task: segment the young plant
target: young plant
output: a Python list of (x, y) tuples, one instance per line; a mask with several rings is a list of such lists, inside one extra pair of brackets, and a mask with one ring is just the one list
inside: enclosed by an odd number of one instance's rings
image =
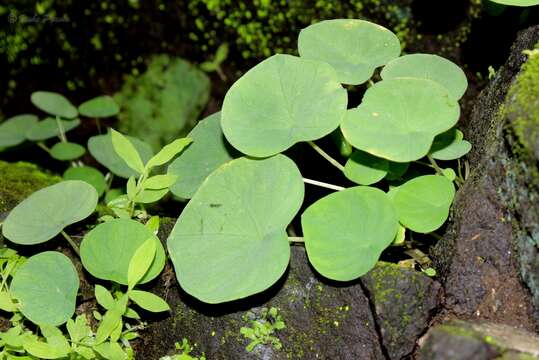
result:
[(199, 357), (196, 357), (190, 354), (194, 351), (194, 347), (190, 345), (189, 341), (185, 338), (183, 338), (182, 343), (176, 342), (175, 345), (175, 350), (180, 353), (170, 356), (165, 356), (160, 358), (159, 360), (206, 360), (204, 353)]
[[(222, 164), (213, 163), (192, 185), (192, 192), (181, 195), (192, 198), (180, 216), (168, 240), (168, 248), (180, 284), (185, 291), (204, 302), (217, 303), (243, 298), (265, 290), (280, 278), (288, 266), (290, 254), (290, 242), (304, 242), (310, 262), (321, 275), (337, 281), (349, 281), (363, 275), (375, 265), (384, 249), (393, 244), (409, 246), (405, 234), (434, 232), (446, 221), (456, 189), (464, 180), (458, 171), (440, 166), (437, 161), (454, 161), (465, 155), (472, 147), (455, 127), (460, 113), (458, 101), (466, 90), (467, 80), (461, 69), (450, 61), (435, 55), (415, 54), (400, 57), (400, 43), (395, 35), (383, 27), (362, 20), (340, 19), (319, 22), (301, 31), (298, 42), (300, 56), (275, 55), (261, 62), (236, 81), (226, 94), (221, 112), (212, 121), (220, 120), (224, 144), (206, 152), (219, 155)], [(359, 185), (347, 188), (304, 178), (293, 161), (280, 153), (303, 141), (310, 146), (351, 181)], [(303, 204), (304, 183), (318, 185), (337, 191), (311, 204), (300, 217), (304, 237), (288, 237), (286, 229)], [(179, 174), (195, 168), (196, 154), (188, 154), (197, 147), (197, 142), (169, 167), (169, 173)], [(322, 150), (314, 141), (330, 134), (347, 160), (345, 166)], [(361, 104), (356, 108), (348, 109), (348, 96), (342, 84), (360, 85), (369, 82)], [(383, 65), (380, 82), (372, 81), (375, 70)], [(230, 151), (228, 145), (243, 153), (243, 158)], [(435, 173), (416, 171), (418, 165)], [(212, 125), (208, 118), (201, 127)]]
[(249, 344), (245, 347), (248, 352), (252, 352), (257, 345), (265, 345), (269, 344), (273, 346), (274, 349), (278, 350), (282, 348), (282, 344), (279, 338), (275, 337), (276, 332), (285, 328), (287, 328), (277, 308), (272, 307), (268, 310), (267, 308), (262, 308), (261, 315), (257, 320), (256, 314), (249, 312), (244, 316), (244, 320), (249, 320), (252, 327), (242, 327), (239, 332), (247, 339), (251, 340)]
[(227, 58), (229, 52), (229, 48), (227, 43), (222, 43), (218, 48), (212, 60), (203, 62), (199, 65), (200, 69), (205, 72), (210, 73), (215, 71), (224, 82), (227, 79), (226, 76), (222, 70), (221, 65)]

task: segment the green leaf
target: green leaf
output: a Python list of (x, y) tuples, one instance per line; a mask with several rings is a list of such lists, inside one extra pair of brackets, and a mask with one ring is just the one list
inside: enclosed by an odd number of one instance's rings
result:
[(341, 128), (346, 139), (356, 148), (382, 158), (397, 162), (407, 162), (420, 159), (428, 153), (435, 136), (451, 128), (457, 122), (460, 112), (458, 102), (450, 97), (446, 89), (433, 81), (425, 79), (407, 78), (397, 78), (378, 82), (367, 90), (359, 107), (348, 111)]
[(2, 229), (3, 235), (8, 239), (17, 244), (30, 245), (41, 243), (53, 238), (57, 235), (67, 226), (85, 219), (94, 212), (98, 199), (97, 193), (93, 187), (85, 182), (76, 180), (67, 180), (42, 189), (32, 194), (13, 209), (4, 222)]
[(372, 77), (374, 70), (378, 67), (384, 65), (391, 60), (399, 56), (401, 49), (399, 39), (389, 30), (379, 25), (367, 21), (352, 19), (337, 19), (322, 21), (309, 26), (300, 32), (298, 43), (300, 57), (327, 62), (336, 69), (340, 83), (355, 85), (362, 84)]
[(0, 123), (0, 147), (9, 147), (18, 145), (26, 140), (26, 134), (38, 121), (37, 116), (29, 114), (25, 114), (12, 117)]
[(88, 324), (85, 314), (81, 314), (76, 316), (75, 321), (71, 319), (68, 320), (66, 325), (71, 341), (75, 342), (79, 342), (84, 339), (92, 335), (92, 331)]
[(415, 178), (392, 190), (393, 193), (392, 197), (400, 222), (406, 227), (416, 232), (423, 233), (431, 232), (439, 228), (446, 220), (448, 216), (450, 207), (455, 194), (455, 189), (453, 183), (446, 176), (430, 175)]
[(539, 5), (539, 0), (489, 0), (491, 1), (500, 4), (512, 6), (528, 7), (529, 6)]
[(19, 308), (23, 315), (31, 321), (39, 325), (46, 325), (57, 326), (66, 322), (74, 314), (76, 298), (79, 286), (79, 280), (77, 272), (71, 261), (64, 255), (58, 252), (46, 251), (31, 257), (19, 268), (12, 281), (10, 288), (12, 296), (19, 301)]
[(221, 114), (222, 129), (227, 139), (235, 148), (248, 155), (256, 157), (267, 157), (286, 150), (297, 142), (315, 140), (327, 135), (337, 128), (345, 113), (347, 105), (347, 93), (337, 80), (335, 70), (326, 63), (278, 54), (263, 61), (251, 69), (232, 85), (225, 97)]
[(135, 197), (137, 193), (137, 189), (135, 177), (133, 176), (132, 176), (128, 178), (127, 185), (126, 184), (127, 195), (129, 199), (130, 200), (134, 200)]
[(41, 110), (51, 115), (56, 116), (63, 118), (70, 119), (77, 117), (78, 113), (76, 108), (62, 95), (57, 93), (44, 91), (38, 91), (32, 93), (31, 98), (31, 102), (37, 107)]
[(54, 347), (56, 349), (68, 353), (70, 352), (70, 346), (66, 338), (63, 334), (61, 330), (54, 326), (48, 325), (40, 325), (40, 329), (43, 335), (47, 341), (47, 343)]
[(145, 182), (144, 180), (143, 187), (146, 189), (151, 189), (156, 190), (163, 189), (167, 189), (175, 183), (178, 177), (178, 176), (170, 174), (166, 174), (168, 175), (158, 175), (148, 178)]
[(467, 154), (471, 149), (471, 144), (467, 141), (463, 139), (463, 133), (457, 129), (450, 129), (436, 137), (430, 150), (430, 154), (434, 159), (441, 160), (455, 160)]
[[(55, 137), (60, 136), (60, 132), (57, 124), (57, 120), (49, 117), (41, 121), (36, 123), (28, 130), (26, 134), (26, 138), (31, 141), (40, 141)], [(80, 122), (79, 118), (78, 119), (68, 121), (64, 120), (59, 120), (65, 133), (79, 126)]]
[(386, 179), (392, 181), (392, 180), (396, 180), (400, 178), (405, 174), (408, 169), (410, 164), (407, 162), (403, 163), (399, 163), (390, 161), (389, 163), (388, 161), (388, 174), (386, 175)]
[(50, 155), (54, 158), (61, 161), (67, 161), (74, 160), (82, 156), (86, 153), (86, 149), (82, 146), (78, 144), (74, 143), (66, 142), (58, 142), (51, 148)]
[(34, 338), (26, 338), (23, 344), (24, 350), (30, 354), (40, 359), (59, 359), (64, 358), (68, 355), (69, 351), (65, 351), (65, 349), (59, 348), (44, 342), (38, 340)]
[(225, 61), (227, 57), (229, 52), (229, 48), (227, 43), (224, 43), (220, 45), (217, 50), (214, 59), (215, 63), (220, 64)]
[(362, 151), (355, 151), (348, 160), (345, 165), (344, 173), (347, 178), (361, 185), (371, 185), (383, 179), (388, 172), (389, 165), (387, 160), (379, 158)]
[(107, 184), (105, 178), (101, 172), (94, 167), (86, 166), (79, 167), (71, 167), (66, 170), (63, 175), (63, 180), (78, 180), (86, 182), (94, 187), (99, 197), (102, 195), (107, 187)]
[(140, 245), (135, 252), (129, 263), (128, 270), (128, 288), (129, 290), (133, 289), (149, 270), (154, 260), (156, 255), (157, 247), (156, 240), (152, 237), (147, 240)]
[(115, 330), (122, 322), (122, 316), (125, 312), (127, 307), (128, 299), (127, 295), (122, 295), (122, 297), (115, 303), (114, 307), (106, 312), (101, 321), (97, 330), (96, 335), (95, 341), (96, 345), (104, 342)]
[[(115, 151), (112, 143), (111, 134), (109, 133), (106, 135), (100, 135), (92, 137), (88, 140), (88, 148), (90, 153), (97, 161), (110, 170), (113, 174), (126, 179), (133, 175), (137, 177), (140, 175), (130, 168), (120, 157)], [(127, 136), (128, 140), (134, 145), (143, 162), (147, 162), (153, 155), (153, 152), (150, 146), (146, 143), (134, 137)]]
[(162, 165), (170, 161), (192, 142), (192, 139), (188, 138), (183, 138), (175, 140), (169, 144), (165, 145), (156, 155), (149, 160), (147, 164), (147, 168), (149, 169), (153, 167)]
[(137, 290), (130, 290), (128, 293), (129, 298), (134, 301), (137, 305), (146, 310), (152, 312), (158, 312), (169, 311), (170, 308), (166, 301), (154, 294), (149, 292)]
[(390, 200), (384, 192), (378, 189), (370, 187), (353, 187), (329, 195), (312, 204), (302, 215), (301, 221), (307, 253), (311, 263), (318, 272), (328, 278), (340, 281), (347, 281), (355, 279), (369, 271), (376, 263), (382, 251), (392, 243), (397, 232), (398, 226), (397, 216)]
[(173, 194), (181, 198), (190, 199), (207, 176), (221, 165), (231, 160), (237, 156), (237, 152), (228, 144), (222, 132), (220, 122), (221, 117), (220, 112), (211, 115), (198, 123), (188, 135), (189, 138), (193, 139), (193, 143), (185, 149), (181, 156), (177, 157), (168, 167), (168, 174), (177, 175), (178, 177), (175, 183), (170, 189)]
[(138, 194), (135, 198), (135, 202), (144, 204), (156, 202), (162, 198), (168, 193), (168, 189), (161, 189), (157, 190), (144, 190)]
[(212, 72), (216, 70), (217, 69), (217, 65), (216, 64), (212, 62), (207, 61), (199, 64), (199, 68), (205, 72)]
[(134, 146), (129, 140), (129, 139), (120, 133), (113, 129), (111, 129), (111, 134), (113, 147), (116, 152), (125, 162), (130, 168), (142, 175), (145, 171), (143, 162), (138, 152)]
[(153, 216), (146, 222), (145, 226), (149, 229), (156, 235), (158, 233), (160, 225), (160, 217), (158, 216)]
[(128, 272), (129, 264), (139, 246), (150, 238), (155, 239), (157, 248), (155, 259), (150, 269), (139, 283), (145, 283), (155, 278), (162, 271), (165, 261), (165, 252), (160, 242), (150, 229), (136, 221), (129, 219), (116, 219), (100, 224), (86, 234), (81, 244), (80, 250), (82, 263), (87, 271), (94, 276), (100, 279), (114, 281), (120, 284), (128, 285)]
[(294, 163), (282, 154), (270, 158), (259, 160), (240, 158), (224, 164), (209, 176), (182, 212), (168, 240), (168, 248), (180, 284), (185, 291), (200, 300), (209, 303), (218, 303), (242, 298), (265, 290), (278, 280), (286, 269), (289, 261), (290, 247), (285, 229), (298, 211), (303, 201), (304, 187), (301, 174)]
[(97, 345), (93, 348), (104, 358), (108, 360), (126, 360), (127, 358), (126, 354), (125, 354), (120, 345), (116, 342), (108, 342)]
[(0, 309), (7, 312), (16, 312), (17, 310), (17, 306), (13, 301), (10, 294), (6, 291), (0, 291)]
[(115, 301), (111, 293), (104, 287), (98, 284), (96, 285), (95, 286), (95, 296), (98, 303), (100, 305), (107, 310), (109, 310), (113, 308), (114, 307)]
[(112, 97), (108, 96), (99, 96), (85, 102), (80, 105), (78, 109), (80, 114), (87, 117), (96, 118), (105, 118), (117, 115), (119, 112), (119, 107)]
[(135, 319), (140, 319), (140, 315), (137, 312), (130, 308), (127, 308), (125, 313), (122, 315), (125, 317)]
[(449, 179), (450, 181), (454, 181), (456, 178), (456, 174), (454, 170), (450, 168), (444, 168), (446, 169), (442, 169), (442, 171), (443, 175)]
[(388, 63), (381, 72), (381, 76), (384, 80), (402, 77), (422, 78), (431, 80), (445, 87), (453, 98), (457, 100), (461, 98), (466, 90), (468, 84), (466, 76), (459, 66), (444, 58), (436, 55), (426, 54), (410, 54), (395, 59)]

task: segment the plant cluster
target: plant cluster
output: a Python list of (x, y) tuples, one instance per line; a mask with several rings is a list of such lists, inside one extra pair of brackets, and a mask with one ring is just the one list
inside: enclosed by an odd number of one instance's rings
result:
[(271, 345), (274, 349), (278, 350), (282, 348), (282, 344), (279, 338), (275, 337), (276, 332), (285, 328), (286, 326), (277, 308), (271, 307), (270, 309), (264, 308), (261, 310), (261, 314), (259, 318), (256, 318), (256, 315), (252, 312), (245, 313), (244, 320), (250, 321), (251, 327), (242, 327), (239, 332), (250, 341), (246, 348), (248, 352), (252, 352), (257, 345)]

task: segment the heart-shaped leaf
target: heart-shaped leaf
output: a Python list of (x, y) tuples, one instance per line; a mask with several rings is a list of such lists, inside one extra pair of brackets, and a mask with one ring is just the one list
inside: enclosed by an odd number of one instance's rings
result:
[(19, 301), (20, 310), (26, 318), (38, 325), (48, 325), (57, 326), (66, 322), (74, 314), (76, 298), (79, 286), (79, 279), (75, 268), (69, 258), (58, 252), (48, 251), (30, 257), (16, 272), (10, 286), (11, 295)]
[(347, 102), (347, 93), (337, 80), (335, 71), (326, 63), (311, 60), (307, 60), (289, 55), (274, 55), (255, 66), (234, 83), (225, 96), (221, 116), (221, 125), (226, 138), (235, 148), (248, 155), (258, 157), (266, 157), (282, 152), (298, 142), (314, 140), (327, 135), (338, 127), (345, 113)]
[(86, 153), (86, 149), (82, 146), (78, 144), (74, 143), (66, 142), (60, 142), (51, 147), (50, 155), (54, 158), (61, 161), (68, 161), (76, 159), (82, 156)]
[(70, 119), (74, 118), (78, 116), (78, 112), (76, 108), (62, 95), (57, 93), (45, 91), (38, 91), (31, 94), (31, 102), (37, 107), (41, 110), (51, 115), (56, 116), (63, 118)]
[[(94, 158), (113, 173), (118, 176), (126, 179), (132, 176), (138, 176), (135, 170), (131, 169), (125, 162), (116, 152), (113, 146), (110, 133), (105, 135), (100, 135), (92, 137), (88, 140), (88, 147), (89, 151)], [(154, 155), (150, 145), (134, 137), (126, 136), (126, 137), (134, 146), (143, 162), (145, 163)]]
[(90, 185), (85, 182), (76, 180), (69, 180), (58, 183), (35, 192), (15, 207), (10, 213), (4, 222), (2, 229), (3, 235), (8, 239), (17, 244), (30, 245), (44, 242), (53, 238), (61, 232), (67, 226), (82, 220), (86, 218), (93, 213), (97, 205), (98, 197), (96, 190)]
[[(56, 119), (49, 117), (37, 123), (30, 128), (26, 134), (26, 138), (31, 141), (40, 141), (55, 137), (60, 135), (60, 131), (58, 127), (58, 123)], [(64, 132), (72, 130), (80, 125), (80, 119), (76, 119), (74, 120), (59, 120)]]
[(81, 244), (80, 250), (82, 263), (87, 271), (94, 276), (100, 279), (114, 281), (120, 284), (128, 285), (128, 273), (129, 265), (138, 248), (148, 239), (154, 239), (156, 243), (156, 249), (155, 258), (150, 268), (138, 283), (145, 283), (155, 278), (162, 271), (165, 261), (165, 255), (163, 247), (158, 239), (151, 230), (135, 220), (127, 219), (114, 219), (98, 225), (86, 234)]
[(18, 145), (26, 140), (26, 134), (38, 121), (37, 116), (29, 114), (24, 114), (22, 115), (18, 115), (8, 119), (1, 123), (0, 124), (0, 147), (9, 147)]
[(381, 190), (370, 187), (353, 187), (329, 195), (312, 204), (302, 215), (301, 220), (307, 254), (311, 263), (318, 272), (328, 278), (340, 281), (347, 281), (352, 280), (368, 272), (376, 263), (383, 250), (391, 244), (395, 237), (398, 227), (398, 222), (394, 207), (386, 194)]
[(168, 174), (177, 175), (177, 180), (170, 190), (176, 196), (187, 199), (191, 198), (200, 185), (207, 176), (221, 165), (228, 161), (232, 160), (236, 154), (234, 150), (225, 139), (221, 129), (220, 112), (211, 115), (198, 123), (188, 136), (193, 142), (183, 153), (170, 164), (168, 168)]
[(362, 84), (372, 77), (374, 70), (378, 67), (384, 65), (391, 60), (399, 56), (401, 49), (399, 39), (389, 30), (379, 25), (367, 21), (354, 19), (337, 19), (321, 21), (301, 30), (298, 41), (300, 57), (327, 62), (337, 70), (338, 79), (341, 83), (355, 85)]
[(416, 232), (423, 233), (431, 232), (439, 228), (446, 221), (455, 193), (455, 189), (451, 180), (444, 176), (432, 175), (428, 175), (415, 178), (398, 187), (392, 189), (390, 193), (400, 221), (404, 226)]
[(383, 179), (388, 174), (389, 162), (385, 159), (379, 158), (362, 151), (355, 151), (348, 160), (345, 165), (344, 173), (347, 178), (361, 185), (371, 185)]
[(434, 159), (441, 160), (452, 160), (460, 158), (469, 152), (472, 146), (469, 142), (463, 139), (463, 133), (457, 129), (451, 129), (441, 134), (436, 137), (430, 150), (430, 154)]
[(193, 296), (207, 303), (219, 303), (242, 298), (265, 290), (280, 278), (288, 265), (290, 252), (287, 236), (285, 229), (299, 209), (303, 200), (304, 187), (301, 175), (295, 164), (288, 158), (281, 154), (267, 159), (259, 160), (244, 158), (233, 160), (221, 166), (208, 177), (182, 212), (168, 240), (168, 249), (175, 268), (178, 280), (183, 289)]
[(71, 167), (66, 170), (63, 175), (64, 180), (80, 180), (85, 182), (93, 186), (97, 192), (99, 198), (103, 194), (107, 186), (105, 179), (102, 173), (98, 170), (92, 167), (86, 166), (80, 167)]
[(119, 112), (119, 107), (112, 97), (108, 96), (99, 96), (89, 100), (81, 104), (78, 109), (80, 114), (87, 117), (96, 118), (105, 118), (117, 115)]
[(410, 54), (395, 59), (388, 63), (381, 72), (381, 76), (384, 80), (402, 77), (424, 78), (434, 81), (445, 87), (449, 91), (450, 95), (456, 99), (460, 99), (466, 90), (467, 86), (467, 79), (465, 74), (459, 66), (444, 58), (436, 55), (426, 54)]
[(435, 136), (449, 129), (456, 124), (460, 113), (460, 108), (457, 101), (452, 98), (444, 87), (430, 80), (414, 78), (397, 78), (379, 82), (368, 89), (359, 107), (348, 111), (341, 128), (345, 137), (354, 147), (376, 156), (397, 162), (407, 162), (420, 159), (428, 153)]

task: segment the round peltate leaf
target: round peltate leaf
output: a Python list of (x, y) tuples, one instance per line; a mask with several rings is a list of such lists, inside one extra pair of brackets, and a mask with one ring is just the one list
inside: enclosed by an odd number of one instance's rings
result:
[(376, 263), (382, 251), (393, 242), (398, 228), (398, 222), (393, 205), (387, 195), (379, 189), (368, 187), (354, 187), (330, 194), (311, 205), (302, 215), (301, 220), (307, 254), (311, 263), (318, 272), (328, 278), (340, 281), (347, 281), (352, 280), (368, 272)]
[(436, 137), (430, 150), (430, 154), (434, 159), (441, 160), (452, 160), (460, 158), (469, 152), (472, 146), (469, 142), (463, 139), (463, 133), (457, 129), (450, 129)]
[(347, 178), (361, 185), (371, 185), (383, 179), (387, 175), (389, 166), (388, 161), (385, 159), (379, 158), (362, 151), (356, 150), (347, 161), (345, 165), (344, 173)]
[(84, 166), (80, 167), (71, 167), (67, 169), (64, 173), (63, 178), (66, 180), (79, 180), (84, 181), (93, 186), (96, 190), (99, 197), (103, 194), (107, 186), (105, 179), (102, 173), (98, 170), (92, 167), (88, 166)]
[(114, 116), (119, 113), (119, 107), (112, 97), (108, 96), (100, 96), (85, 102), (79, 106), (79, 113), (84, 116), (94, 118), (104, 118)]
[(500, 4), (512, 6), (516, 6), (525, 7), (530, 6), (539, 5), (539, 0), (489, 0), (491, 1)]
[(426, 54), (412, 54), (403, 56), (393, 60), (387, 64), (381, 72), (381, 76), (384, 80), (402, 77), (424, 78), (434, 81), (445, 87), (449, 91), (450, 95), (456, 99), (460, 99), (466, 90), (468, 84), (466, 76), (459, 66), (444, 58), (436, 55)]
[(178, 179), (170, 189), (173, 194), (179, 197), (188, 199), (192, 197), (203, 181), (207, 176), (221, 165), (228, 161), (232, 160), (235, 154), (234, 149), (228, 144), (221, 131), (220, 118), (220, 113), (216, 113), (199, 122), (187, 137), (192, 139), (193, 143), (178, 157), (168, 166), (168, 174), (177, 175)]
[[(60, 135), (60, 131), (58, 128), (57, 120), (49, 117), (42, 121), (38, 122), (30, 128), (26, 134), (26, 138), (31, 141), (40, 141), (55, 137)], [(64, 131), (67, 132), (75, 128), (81, 124), (79, 119), (74, 120), (67, 121), (65, 120), (60, 120), (61, 125)]]
[(129, 219), (114, 219), (98, 225), (85, 235), (80, 247), (81, 259), (84, 266), (87, 271), (94, 276), (100, 279), (113, 281), (120, 284), (127, 285), (129, 264), (137, 249), (148, 239), (155, 239), (156, 243), (156, 253), (154, 261), (139, 283), (145, 283), (157, 277), (164, 267), (165, 259), (165, 253), (162, 244), (152, 231), (137, 221)]
[(18, 145), (26, 140), (26, 132), (37, 123), (38, 119), (35, 115), (27, 114), (18, 115), (8, 119), (0, 124), (0, 147), (9, 147)]
[(84, 147), (80, 145), (75, 143), (65, 142), (60, 142), (51, 147), (50, 155), (54, 158), (61, 161), (67, 161), (76, 159), (84, 155), (86, 151)]
[(79, 286), (79, 279), (75, 268), (69, 258), (59, 252), (47, 251), (30, 257), (16, 272), (10, 286), (11, 295), (18, 300), (20, 310), (24, 316), (34, 323), (40, 325), (59, 326), (71, 318), (75, 310), (76, 298)]
[(235, 148), (248, 155), (258, 157), (266, 157), (282, 152), (298, 142), (319, 139), (337, 128), (345, 113), (347, 105), (347, 93), (337, 80), (335, 71), (326, 63), (303, 59), (289, 55), (274, 55), (255, 66), (233, 84), (225, 96), (221, 116), (221, 125), (226, 138)]
[(63, 118), (70, 119), (77, 117), (78, 115), (77, 109), (62, 95), (57, 93), (44, 91), (38, 91), (31, 94), (31, 102), (37, 107), (41, 110), (51, 115), (58, 116)]
[(430, 175), (415, 178), (391, 190), (392, 195), (391, 197), (395, 206), (400, 222), (406, 227), (416, 232), (423, 233), (431, 232), (439, 228), (446, 220), (449, 213), (449, 209), (455, 194), (455, 189), (453, 183), (446, 176)]
[(2, 232), (6, 238), (17, 244), (29, 245), (41, 243), (51, 239), (61, 232), (65, 227), (84, 219), (94, 212), (97, 205), (98, 197), (94, 188), (85, 182), (71, 180), (61, 182), (42, 189), (32, 194), (13, 209), (3, 223)]
[(179, 283), (185, 291), (202, 301), (209, 303), (219, 303), (242, 298), (265, 290), (277, 281), (285, 271), (289, 262), (290, 250), (285, 229), (299, 209), (303, 201), (304, 187), (301, 174), (294, 163), (282, 154), (267, 159), (259, 160), (244, 158), (233, 160), (223, 165), (208, 176), (181, 214), (168, 240), (168, 249), (175, 268)]
[(414, 78), (397, 78), (378, 82), (367, 90), (360, 107), (348, 111), (341, 128), (346, 139), (356, 148), (382, 158), (397, 162), (407, 162), (420, 159), (428, 153), (435, 136), (451, 128), (457, 122), (460, 112), (458, 102), (450, 96), (444, 87), (430, 80)]
[(401, 49), (399, 39), (389, 30), (379, 25), (366, 21), (354, 19), (338, 19), (322, 21), (311, 25), (300, 32), (298, 43), (300, 57), (327, 62), (336, 69), (339, 82), (346, 84), (357, 85), (365, 82), (372, 77), (374, 70), (378, 67), (384, 65), (391, 60), (399, 56)]
[[(111, 135), (109, 132), (108, 134), (91, 137), (88, 141), (88, 148), (90, 153), (97, 161), (107, 168), (114, 174), (123, 178), (128, 178), (131, 176), (138, 176), (138, 174), (126, 164), (124, 160), (117, 154), (113, 146)], [(151, 146), (144, 142), (134, 137), (126, 136), (138, 152), (143, 162), (145, 163), (153, 156), (153, 152)]]

